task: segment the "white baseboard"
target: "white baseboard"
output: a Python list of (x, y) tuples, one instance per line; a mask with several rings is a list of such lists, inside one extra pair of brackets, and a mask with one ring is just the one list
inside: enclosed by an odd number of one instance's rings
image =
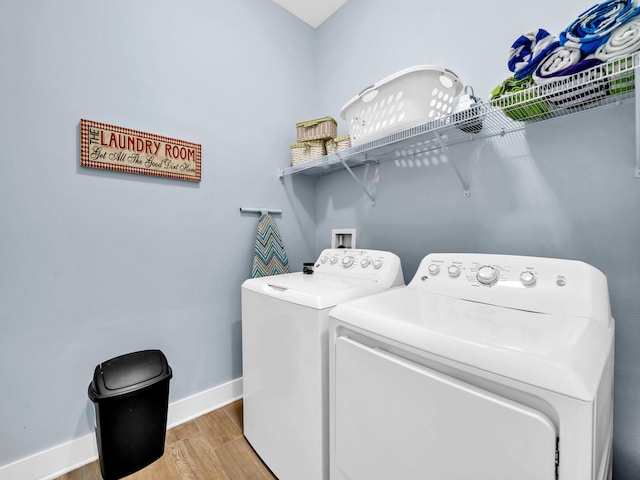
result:
[(169, 405), (167, 422), (168, 428), (172, 428), (183, 423), (242, 398), (243, 392), (243, 388), (242, 377), (186, 398), (175, 402)]
[[(0, 467), (0, 480), (48, 480), (56, 478), (66, 473), (96, 460), (98, 456), (95, 432), (4, 466)], [(169, 405), (167, 425), (171, 428), (230, 403), (242, 397), (242, 378), (240, 378), (180, 400)]]

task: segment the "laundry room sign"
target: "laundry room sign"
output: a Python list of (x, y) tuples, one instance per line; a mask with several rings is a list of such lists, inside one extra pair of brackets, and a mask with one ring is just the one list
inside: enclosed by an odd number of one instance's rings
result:
[(180, 140), (83, 119), (81, 119), (81, 166), (85, 167), (103, 169), (165, 177), (198, 182), (201, 180), (201, 145)]

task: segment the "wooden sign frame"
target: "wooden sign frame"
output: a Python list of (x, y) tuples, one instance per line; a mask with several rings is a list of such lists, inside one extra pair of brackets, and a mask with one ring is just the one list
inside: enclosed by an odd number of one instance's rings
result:
[(201, 145), (185, 141), (83, 119), (81, 119), (81, 166), (86, 167), (157, 176), (197, 182), (201, 181)]

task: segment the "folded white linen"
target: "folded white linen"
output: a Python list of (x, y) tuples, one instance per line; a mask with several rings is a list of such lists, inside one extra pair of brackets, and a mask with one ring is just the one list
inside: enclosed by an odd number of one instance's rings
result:
[(570, 47), (566, 47), (559, 46), (543, 60), (533, 74), (533, 79), (536, 84), (543, 84), (548, 82), (557, 80), (557, 76), (569, 68), (578, 64), (582, 58), (582, 54), (579, 48)]
[(607, 42), (600, 46), (592, 55), (603, 62), (607, 62), (617, 57), (630, 54), (636, 51), (640, 50), (640, 16), (635, 16), (614, 30)]

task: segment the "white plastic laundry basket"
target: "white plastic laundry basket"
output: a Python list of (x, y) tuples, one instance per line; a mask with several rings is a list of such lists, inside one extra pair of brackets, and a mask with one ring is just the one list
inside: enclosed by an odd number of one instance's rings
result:
[(347, 121), (352, 147), (442, 117), (451, 113), (455, 98), (461, 91), (463, 87), (456, 74), (443, 67), (424, 65), (419, 65), (402, 70), (366, 88), (341, 108), (341, 117)]

